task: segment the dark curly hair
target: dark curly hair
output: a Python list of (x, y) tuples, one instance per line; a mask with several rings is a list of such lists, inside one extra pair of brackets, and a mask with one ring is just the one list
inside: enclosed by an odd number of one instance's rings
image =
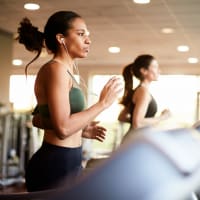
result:
[(33, 52), (37, 52), (37, 55), (26, 65), (25, 72), (27, 75), (27, 69), (30, 64), (39, 57), (40, 54), (42, 50), (42, 47), (44, 47), (43, 42), (44, 38), (44, 34), (43, 33), (39, 31), (37, 27), (33, 26), (28, 18), (23, 18), (21, 22), (20, 21), (20, 26), (18, 29), (18, 34), (17, 41), (18, 39), (19, 43), (24, 44), (26, 49), (29, 51)]
[(23, 18), (18, 29), (18, 36), (16, 39), (20, 42), (18, 43), (24, 44), (25, 48), (29, 51), (38, 53), (37, 54), (26, 66), (25, 68), (25, 72), (27, 75), (27, 70), (29, 65), (33, 62), (40, 56), (42, 49), (45, 45), (52, 53), (56, 53), (58, 46), (56, 38), (56, 34), (60, 33), (64, 35), (65, 37), (68, 33), (68, 30), (72, 27), (72, 23), (74, 19), (79, 18), (81, 18), (81, 16), (74, 12), (70, 11), (59, 11), (50, 16), (50, 17), (47, 22), (44, 29), (44, 33), (40, 32), (37, 27), (33, 26), (29, 19), (27, 18)]

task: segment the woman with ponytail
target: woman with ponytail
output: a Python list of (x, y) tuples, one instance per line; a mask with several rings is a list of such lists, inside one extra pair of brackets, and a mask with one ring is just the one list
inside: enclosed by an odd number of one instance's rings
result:
[(59, 11), (50, 16), (44, 28), (44, 33), (40, 32), (37, 27), (33, 26), (28, 18), (22, 20), (18, 29), (18, 41), (25, 46), (27, 50), (37, 53), (35, 57), (26, 67), (26, 75), (28, 66), (39, 57), (43, 47), (46, 47), (52, 55), (52, 59), (43, 65), (37, 74), (35, 85), (35, 94), (37, 101), (37, 105), (33, 113), (33, 125), (44, 130), (43, 144), (39, 150), (33, 155), (28, 164), (25, 175), (27, 190), (32, 191), (46, 190), (60, 186), (65, 178), (70, 177), (72, 181), (79, 175), (82, 169), (81, 163), (82, 161), (81, 137), (104, 141), (106, 128), (98, 126), (98, 122), (93, 122), (96, 116), (109, 107), (115, 101), (122, 90), (122, 85), (119, 78), (113, 77), (108, 82), (102, 89), (99, 100), (95, 104), (88, 108), (85, 107), (85, 99), (81, 88), (74, 77), (74, 73), (77, 69), (75, 62), (75, 58), (85, 58), (88, 54), (91, 41), (89, 37), (89, 32), (85, 23), (81, 16), (74, 12), (70, 11)]
[[(160, 72), (159, 66), (157, 60), (151, 55), (141, 55), (136, 58), (134, 62), (125, 67), (122, 74), (125, 82), (124, 93), (123, 97), (120, 103), (125, 107), (123, 109), (119, 115), (118, 120), (124, 122), (128, 122), (131, 124), (131, 128), (135, 129), (151, 125), (155, 125), (161, 121), (168, 118), (170, 114), (169, 110), (165, 109), (159, 117), (155, 117), (157, 110), (157, 105), (155, 100), (151, 94), (149, 90), (150, 85), (152, 81), (157, 81), (159, 76)], [(140, 82), (138, 86), (133, 90), (133, 76), (135, 76)]]

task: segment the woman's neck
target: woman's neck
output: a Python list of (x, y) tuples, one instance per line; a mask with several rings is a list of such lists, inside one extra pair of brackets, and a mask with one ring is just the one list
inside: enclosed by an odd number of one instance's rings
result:
[(139, 84), (142, 86), (147, 88), (148, 89), (150, 85), (150, 82), (148, 81), (143, 81)]

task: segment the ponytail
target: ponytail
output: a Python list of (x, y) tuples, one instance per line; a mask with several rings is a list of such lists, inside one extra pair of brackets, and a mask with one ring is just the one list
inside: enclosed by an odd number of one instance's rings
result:
[(124, 90), (124, 94), (121, 101), (121, 104), (125, 105), (125, 106), (129, 104), (131, 101), (133, 90), (133, 66), (134, 68), (133, 64), (128, 64), (130, 65), (127, 65), (124, 69), (122, 73), (124, 79), (125, 85)]
[(25, 74), (27, 75), (28, 66), (33, 62), (40, 56), (42, 49), (45, 46), (43, 45), (44, 39), (44, 35), (43, 33), (39, 31), (37, 27), (33, 26), (28, 18), (23, 18), (21, 22), (20, 23), (20, 27), (18, 27), (18, 34), (19, 34), (17, 38), (16, 39), (20, 42), (18, 43), (24, 44), (25, 47), (28, 51), (35, 52), (38, 54), (26, 65), (25, 70)]
[(132, 102), (133, 88), (133, 76), (135, 76), (138, 80), (142, 81), (144, 78), (142, 72), (141, 74), (141, 69), (144, 68), (144, 69), (148, 69), (150, 64), (151, 64), (152, 60), (155, 59), (152, 55), (146, 54), (142, 55), (139, 55), (134, 61), (134, 62), (125, 67), (122, 74), (125, 82), (125, 88), (123, 97), (121, 103), (122, 104), (125, 106), (130, 106), (128, 105)]

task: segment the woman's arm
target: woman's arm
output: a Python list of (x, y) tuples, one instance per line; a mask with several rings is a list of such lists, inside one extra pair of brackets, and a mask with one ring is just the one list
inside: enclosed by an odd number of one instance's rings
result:
[[(89, 139), (95, 139), (101, 142), (103, 142), (105, 138), (106, 130), (104, 127), (96, 125), (100, 122), (99, 121), (95, 121), (93, 122), (92, 122), (88, 125), (82, 130), (82, 137)], [(33, 117), (32, 122), (33, 125), (38, 128), (43, 129), (51, 129), (53, 128), (50, 119), (41, 117), (39, 114), (35, 114)]]
[(71, 86), (70, 77), (67, 76), (65, 67), (57, 65), (57, 67), (53, 66), (48, 67), (48, 68), (45, 72), (45, 78), (46, 76), (45, 85), (46, 97), (48, 101), (48, 105), (51, 118), (52, 126), (57, 135), (60, 139), (64, 139), (82, 129), (87, 125), (101, 112), (112, 104), (122, 90), (122, 85), (119, 79), (115, 77), (109, 80), (107, 84), (104, 87), (100, 95), (99, 101), (95, 104), (89, 108), (81, 112), (73, 114), (70, 114), (69, 93)]
[(149, 102), (150, 102), (152, 97), (150, 96), (149, 92), (146, 88), (142, 87), (141, 87), (137, 89), (137, 93), (134, 93), (137, 95), (135, 99), (133, 99), (135, 104), (135, 107), (133, 113), (132, 124), (133, 128), (138, 128), (150, 125), (155, 125), (162, 121), (163, 120), (167, 119), (170, 115), (170, 114), (169, 110), (164, 110), (166, 111), (162, 112), (160, 116), (156, 117), (145, 118), (146, 113), (148, 108)]

